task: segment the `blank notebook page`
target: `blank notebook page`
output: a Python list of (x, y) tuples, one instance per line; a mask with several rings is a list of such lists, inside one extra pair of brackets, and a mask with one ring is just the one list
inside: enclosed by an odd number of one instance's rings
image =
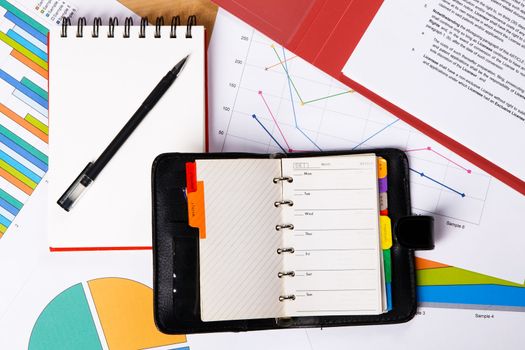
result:
[[(205, 91), (204, 60), (204, 29), (198, 26), (192, 28), (192, 38), (185, 38), (186, 25), (177, 28), (177, 38), (170, 38), (169, 26), (162, 27), (161, 38), (154, 38), (155, 26), (147, 26), (145, 38), (139, 38), (139, 26), (131, 27), (130, 38), (123, 38), (124, 26), (115, 26), (115, 38), (108, 38), (108, 26), (100, 26), (99, 37), (92, 38), (92, 25), (84, 26), (84, 37), (76, 37), (77, 27), (68, 27), (68, 37), (61, 37), (59, 27), (50, 33), (50, 96), (49, 111), (50, 125), (49, 210), (50, 218), (49, 243), (51, 248), (80, 248), (151, 247), (151, 168), (154, 157), (165, 152), (204, 152)], [(94, 161), (129, 119), (157, 84), (173, 66), (189, 53), (187, 64), (175, 82), (133, 133), (70, 212), (66, 212), (55, 203), (90, 160)]]

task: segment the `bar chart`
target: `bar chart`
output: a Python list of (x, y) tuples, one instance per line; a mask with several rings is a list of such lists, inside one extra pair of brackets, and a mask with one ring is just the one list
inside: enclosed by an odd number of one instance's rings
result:
[(0, 0), (0, 59), (2, 63), (0, 71), (0, 238), (3, 236), (24, 204), (41, 180), (48, 168), (47, 146), (48, 140), (48, 93), (47, 88), (48, 68), (47, 37), (48, 29), (33, 18), (12, 1)]

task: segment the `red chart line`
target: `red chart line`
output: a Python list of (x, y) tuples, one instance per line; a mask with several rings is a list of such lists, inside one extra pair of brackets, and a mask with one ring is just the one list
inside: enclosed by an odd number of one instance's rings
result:
[(429, 151), (446, 160), (463, 170), (470, 174), (472, 173), (472, 170), (465, 167), (459, 164), (451, 159), (440, 153), (434, 150), (432, 147), (428, 146), (429, 147), (422, 148), (405, 150), (405, 152), (410, 152), (425, 151)]
[(290, 153), (292, 150), (290, 146), (287, 141), (287, 140), (282, 131), (276, 119), (267, 102), (266, 99), (265, 99), (262, 91), (258, 91), (258, 93), (261, 97), (261, 98), (265, 105), (277, 128), (283, 139)]

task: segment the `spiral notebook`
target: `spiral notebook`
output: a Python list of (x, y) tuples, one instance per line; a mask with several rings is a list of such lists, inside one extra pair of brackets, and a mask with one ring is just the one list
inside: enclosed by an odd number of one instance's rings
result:
[[(66, 24), (50, 33), (49, 56), (50, 124), (49, 147), (49, 211), (50, 219), (49, 242), (51, 250), (120, 249), (151, 249), (151, 164), (158, 154), (169, 151), (200, 152), (205, 151), (205, 89), (204, 28), (193, 24), (181, 25), (179, 19), (167, 20), (158, 17), (155, 25), (150, 25), (144, 20), (139, 24), (127, 19), (112, 18), (106, 26), (96, 19), (94, 24), (88, 24), (82, 18), (72, 26)], [(167, 72), (186, 55), (190, 55), (183, 72), (105, 168), (72, 212), (66, 212), (56, 204), (57, 200), (88, 162), (95, 160)]]

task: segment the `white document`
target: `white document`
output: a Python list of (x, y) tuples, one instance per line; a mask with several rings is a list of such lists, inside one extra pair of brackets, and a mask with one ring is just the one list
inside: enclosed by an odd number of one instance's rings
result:
[(525, 1), (498, 2), (485, 0), (457, 2), (434, 0), (418, 3), (408, 0), (385, 1), (343, 69), (345, 75), (469, 148), (519, 178), (525, 181), (525, 165), (522, 152), (525, 147), (525, 21)]
[[(82, 38), (76, 37), (77, 27), (69, 27), (67, 38), (60, 37), (60, 30), (52, 30), (50, 40), (50, 54), (53, 58), (50, 65), (50, 119), (52, 126), (50, 130), (49, 210), (50, 216), (49, 244), (51, 248), (151, 247), (151, 166), (156, 156), (165, 152), (204, 152), (205, 104), (204, 31), (202, 27), (192, 27), (192, 39), (185, 38), (186, 25), (177, 28), (178, 38), (170, 38), (170, 26), (162, 27), (161, 38), (154, 38), (154, 26), (146, 27), (146, 38), (139, 38), (139, 27), (132, 27), (129, 38), (123, 38), (124, 26), (115, 26), (114, 38), (108, 38), (108, 27), (101, 26), (99, 38), (92, 38), (90, 25), (86, 27)], [(189, 58), (185, 67), (175, 82), (127, 140), (72, 210), (66, 212), (55, 203), (88, 163), (96, 159), (129, 119), (157, 84), (173, 66), (189, 53)]]
[[(382, 288), (382, 253), (379, 242), (379, 218), (376, 161), (375, 154), (364, 155), (277, 159), (197, 160), (197, 179), (204, 182), (206, 238), (200, 240), (200, 283), (202, 320), (208, 321), (322, 315), (380, 314), (384, 311)], [(292, 181), (272, 181), (280, 176), (291, 177)]]
[[(525, 278), (525, 256), (521, 253), (525, 238), (517, 228), (522, 226), (521, 217), (525, 210), (525, 197), (467, 161), (356, 93), (349, 93), (348, 88), (333, 79), (226, 12), (220, 9), (215, 25), (209, 51), (209, 77), (210, 151), (283, 152), (279, 146), (300, 150), (361, 149), (377, 147), (395, 147), (407, 152), (411, 169), (410, 178), (412, 209), (414, 213), (435, 216), (435, 250), (416, 253), (425, 258), (522, 284)], [(293, 87), (296, 87), (306, 104), (302, 104)], [(276, 52), (286, 62), (281, 65)], [(290, 79), (284, 70), (283, 65), (287, 67)]]

